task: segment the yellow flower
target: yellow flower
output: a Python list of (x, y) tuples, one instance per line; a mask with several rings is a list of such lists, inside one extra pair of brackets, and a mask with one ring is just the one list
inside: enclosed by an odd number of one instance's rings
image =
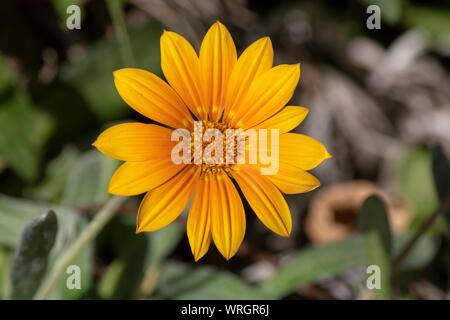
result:
[[(279, 235), (289, 236), (291, 229), (291, 214), (281, 192), (289, 194), (307, 192), (318, 187), (321, 183), (308, 171), (330, 156), (321, 143), (307, 136), (288, 132), (296, 127), (305, 118), (308, 109), (296, 106), (285, 106), (292, 97), (300, 76), (300, 64), (273, 66), (273, 51), (270, 39), (266, 37), (254, 42), (237, 58), (236, 48), (226, 27), (217, 21), (208, 31), (201, 45), (199, 57), (191, 45), (179, 34), (165, 31), (161, 38), (161, 67), (168, 84), (152, 73), (138, 69), (122, 69), (114, 72), (114, 79), (117, 90), (126, 103), (139, 113), (166, 126), (137, 123), (126, 123), (113, 126), (102, 133), (94, 144), (100, 151), (113, 158), (125, 161), (112, 177), (109, 187), (109, 193), (120, 195), (135, 195), (147, 192), (139, 208), (137, 218), (137, 232), (152, 231), (162, 228), (176, 219), (192, 198), (187, 221), (187, 233), (192, 252), (196, 261), (206, 254), (212, 238), (217, 248), (226, 259), (231, 258), (237, 251), (244, 237), (246, 224), (244, 208), (238, 192), (232, 179), (236, 182), (252, 209), (265, 226)], [(171, 158), (172, 149), (179, 142), (171, 140), (173, 129), (183, 128), (193, 132), (194, 124), (198, 119), (208, 128), (216, 128), (222, 131), (227, 128), (256, 129), (279, 129), (279, 169), (275, 175), (260, 175), (261, 163), (253, 164), (175, 164)]]

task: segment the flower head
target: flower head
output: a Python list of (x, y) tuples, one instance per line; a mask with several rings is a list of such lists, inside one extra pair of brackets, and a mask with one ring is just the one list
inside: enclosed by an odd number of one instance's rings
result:
[[(288, 132), (300, 124), (307, 114), (307, 108), (295, 106), (285, 106), (292, 97), (300, 76), (300, 64), (273, 66), (273, 51), (270, 39), (266, 37), (254, 42), (238, 58), (232, 38), (225, 26), (217, 21), (208, 31), (203, 41), (198, 55), (189, 42), (176, 33), (165, 31), (161, 38), (161, 67), (168, 84), (153, 73), (138, 69), (122, 69), (114, 72), (114, 82), (119, 93), (128, 105), (145, 116), (166, 126), (138, 123), (126, 123), (113, 126), (102, 133), (94, 143), (99, 150), (111, 157), (125, 161), (112, 177), (108, 192), (119, 195), (135, 195), (147, 192), (138, 210), (137, 223), (137, 232), (158, 230), (175, 220), (192, 199), (187, 221), (187, 234), (195, 260), (200, 259), (208, 250), (212, 239), (223, 256), (228, 259), (236, 253), (244, 237), (246, 224), (244, 208), (237, 187), (241, 190), (252, 209), (265, 226), (279, 235), (289, 236), (291, 229), (291, 214), (282, 193), (292, 194), (311, 191), (319, 186), (320, 182), (308, 171), (330, 156), (321, 143), (307, 136)], [(215, 140), (201, 140), (199, 145), (191, 144), (185, 155), (200, 161), (175, 163), (172, 158), (174, 149), (180, 141), (173, 141), (173, 129), (182, 129), (194, 136), (197, 123), (201, 125), (201, 135), (208, 129), (214, 129), (227, 136), (229, 129), (256, 130), (256, 140), (260, 148), (276, 152), (278, 161), (275, 174), (263, 175), (261, 169), (268, 165), (259, 154), (256, 162), (231, 163), (207, 160), (202, 154)], [(270, 139), (271, 134), (263, 139), (259, 129), (277, 129), (276, 139)], [(251, 151), (250, 139), (245, 137), (245, 160)], [(223, 144), (223, 151), (231, 150), (233, 156), (239, 155), (237, 149)], [(269, 141), (265, 146), (260, 141)]]

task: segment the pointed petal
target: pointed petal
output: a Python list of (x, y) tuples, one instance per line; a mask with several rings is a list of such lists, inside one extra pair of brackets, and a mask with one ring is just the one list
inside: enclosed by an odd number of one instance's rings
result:
[(101, 133), (93, 145), (103, 153), (115, 159), (126, 161), (143, 161), (158, 158), (170, 158), (172, 148), (179, 142), (171, 141), (172, 130), (158, 125), (138, 123), (122, 123), (124, 124), (115, 125), (107, 129)]
[(175, 91), (165, 82), (157, 76), (147, 71), (139, 69), (127, 68), (118, 70), (114, 72), (114, 82), (119, 93), (125, 102), (135, 110), (145, 116), (151, 119), (176, 129), (183, 128), (192, 127), (193, 123), (192, 117), (184, 103)]
[(287, 104), (292, 97), (299, 80), (300, 74), (300, 64), (294, 65), (279, 65), (269, 70), (254, 80), (250, 88), (241, 102), (241, 106), (237, 111), (235, 116), (230, 123), (244, 129), (250, 128), (267, 119), (276, 113)]
[(260, 129), (279, 129), (279, 134), (285, 133), (290, 131), (297, 127), (304, 119), (308, 113), (308, 109), (303, 107), (291, 106), (287, 106), (271, 117), (259, 124), (253, 128)]
[(202, 43), (199, 56), (205, 97), (205, 101), (210, 119), (216, 120), (220, 117), (224, 105), (225, 95), (226, 94), (230, 76), (237, 60), (236, 48), (230, 34), (224, 25), (219, 22), (215, 22), (207, 33)]
[(162, 70), (167, 80), (171, 86), (179, 95), (195, 116), (199, 119), (205, 119), (207, 115), (205, 110), (202, 96), (201, 79), (199, 60), (194, 48), (190, 45), (188, 41), (181, 36), (173, 32), (165, 31), (161, 37), (161, 64)]
[(114, 174), (109, 184), (108, 192), (113, 194), (127, 196), (140, 194), (146, 192), (155, 188), (166, 182), (185, 167), (185, 165), (177, 165), (172, 162), (171, 158), (144, 161), (134, 162), (127, 162), (121, 165)]
[(287, 133), (280, 135), (279, 148), (279, 156), (280, 162), (285, 162), (291, 165), (305, 170), (309, 170), (314, 168), (322, 162), (322, 161), (331, 157), (322, 143), (308, 136), (294, 133)]
[(239, 57), (231, 75), (227, 92), (224, 113), (224, 118), (225, 120), (233, 118), (233, 114), (235, 114), (238, 108), (243, 106), (240, 103), (243, 97), (248, 90), (254, 79), (271, 68), (273, 63), (273, 51), (272, 44), (269, 37), (265, 37), (256, 41), (247, 48)]
[(195, 189), (199, 175), (199, 171), (197, 167), (191, 166), (187, 166), (180, 172), (170, 180), (164, 184), (148, 192), (142, 201), (138, 211), (137, 220), (137, 233), (147, 231), (154, 231), (162, 228), (169, 224), (177, 218), (188, 203)]
[(205, 181), (205, 177), (203, 174), (199, 180), (192, 202), (189, 212), (187, 222), (187, 233), (193, 256), (196, 262), (197, 261), (206, 254), (210, 246), (211, 238), (211, 226), (210, 207), (209, 202), (211, 198), (209, 183)]
[(286, 202), (281, 193), (274, 184), (261, 175), (257, 168), (249, 165), (242, 165), (233, 169), (235, 169), (232, 173), (240, 188), (255, 213), (264, 225), (271, 230), (276, 233), (283, 236), (289, 236), (292, 225), (290, 212)]
[(287, 163), (280, 162), (279, 165), (278, 172), (273, 175), (266, 175), (265, 177), (278, 187), (283, 193), (288, 194), (292, 194), (303, 193), (311, 191), (315, 189), (320, 186), (319, 180), (309, 173), (297, 167), (295, 167)]
[(210, 175), (209, 185), (214, 200), (210, 201), (212, 235), (216, 246), (223, 256), (228, 260), (237, 252), (244, 237), (246, 225), (244, 208), (238, 192), (230, 179), (224, 172), (214, 175)]

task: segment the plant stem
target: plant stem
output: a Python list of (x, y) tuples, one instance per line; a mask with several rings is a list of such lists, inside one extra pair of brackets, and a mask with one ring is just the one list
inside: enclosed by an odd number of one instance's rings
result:
[(125, 20), (123, 14), (122, 5), (121, 1), (117, 0), (105, 0), (114, 28), (123, 62), (127, 67), (131, 67), (135, 66), (134, 56), (133, 55), (128, 33), (127, 30)]
[(446, 211), (450, 205), (450, 192), (444, 198), (439, 207), (427, 220), (420, 228), (416, 234), (401, 251), (395, 259), (394, 259), (392, 267), (394, 271), (410, 252), (420, 238), (428, 229), (442, 213)]
[(109, 200), (107, 204), (99, 211), (95, 217), (86, 228), (64, 254), (61, 255), (55, 262), (53, 267), (46, 277), (37, 291), (33, 299), (38, 300), (42, 300), (47, 299), (52, 290), (57, 283), (61, 275), (70, 263), (81, 251), (86, 245), (96, 237), (106, 224), (114, 215), (114, 214), (126, 198), (127, 197), (121, 197), (115, 196)]

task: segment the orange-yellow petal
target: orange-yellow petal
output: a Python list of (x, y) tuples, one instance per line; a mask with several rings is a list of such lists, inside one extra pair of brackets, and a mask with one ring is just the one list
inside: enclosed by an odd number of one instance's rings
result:
[(219, 22), (215, 22), (207, 33), (202, 43), (199, 57), (203, 83), (205, 102), (210, 119), (217, 120), (220, 116), (222, 112), (230, 76), (237, 60), (236, 48), (230, 34), (224, 25)]
[(239, 57), (231, 75), (225, 101), (224, 118), (226, 121), (232, 119), (238, 108), (243, 107), (240, 103), (242, 98), (249, 89), (254, 79), (271, 68), (273, 63), (273, 51), (272, 44), (269, 37), (264, 37), (251, 44)]
[(114, 81), (117, 89), (120, 95), (126, 103), (138, 112), (151, 119), (176, 129), (192, 127), (193, 123), (192, 117), (184, 103), (175, 91), (164, 81), (157, 76), (145, 70), (130, 68), (118, 70), (114, 72)]
[(200, 66), (198, 57), (194, 49), (186, 39), (176, 33), (168, 31), (164, 31), (160, 41), (161, 49), (161, 64), (162, 70), (168, 82), (172, 86), (192, 112), (198, 119), (205, 119), (207, 115), (204, 104), (202, 93)]
[(289, 236), (291, 230), (292, 224), (290, 212), (286, 202), (281, 193), (274, 184), (261, 175), (256, 166), (246, 165), (242, 165), (234, 168), (236, 169), (232, 173), (242, 192), (255, 213), (264, 225), (271, 230), (276, 233), (283, 236)]
[(114, 174), (109, 184), (108, 192), (113, 194), (125, 196), (135, 195), (143, 193), (153, 189), (166, 182), (185, 167), (185, 165), (177, 165), (172, 162), (171, 158), (158, 159), (143, 161), (126, 162), (120, 166)]
[(256, 129), (278, 129), (280, 134), (288, 132), (292, 130), (298, 126), (304, 119), (308, 113), (308, 109), (303, 107), (293, 106), (287, 106), (268, 119), (262, 122), (254, 127)]
[(157, 158), (170, 158), (172, 148), (179, 142), (171, 140), (172, 130), (158, 125), (138, 123), (122, 123), (124, 124), (115, 125), (102, 132), (93, 144), (98, 149), (103, 153), (115, 159), (126, 161), (144, 161)]
[(291, 165), (305, 170), (309, 170), (314, 168), (322, 162), (322, 161), (331, 157), (322, 143), (308, 136), (294, 133), (287, 133), (280, 135), (279, 146), (279, 156), (280, 162), (285, 162)]
[(211, 232), (210, 199), (215, 196), (210, 193), (209, 183), (205, 181), (205, 177), (201, 176), (197, 185), (189, 212), (187, 222), (187, 232), (188, 238), (195, 261), (197, 261), (206, 254), (210, 246), (211, 238)]
[(148, 192), (142, 201), (138, 211), (137, 220), (137, 232), (154, 231), (162, 228), (169, 224), (177, 218), (188, 203), (195, 189), (199, 175), (199, 168), (192, 166), (186, 166), (184, 169), (166, 183)]
[(231, 125), (240, 127), (244, 129), (250, 128), (267, 119), (283, 108), (292, 97), (299, 80), (300, 74), (300, 64), (294, 65), (280, 65), (272, 68), (254, 80), (248, 91), (240, 102), (240, 107), (237, 109), (236, 114), (231, 121)]
[(279, 164), (278, 173), (271, 175), (266, 175), (265, 177), (278, 187), (283, 193), (288, 194), (292, 194), (303, 193), (311, 191), (315, 189), (320, 186), (319, 180), (309, 173), (297, 167), (295, 167), (287, 163), (281, 162)]
[(238, 192), (230, 179), (226, 174), (222, 172), (215, 175), (211, 174), (209, 180), (211, 196), (210, 201), (211, 223), (212, 236), (216, 247), (227, 260), (234, 256), (240, 246), (244, 237), (246, 225), (244, 208)]

